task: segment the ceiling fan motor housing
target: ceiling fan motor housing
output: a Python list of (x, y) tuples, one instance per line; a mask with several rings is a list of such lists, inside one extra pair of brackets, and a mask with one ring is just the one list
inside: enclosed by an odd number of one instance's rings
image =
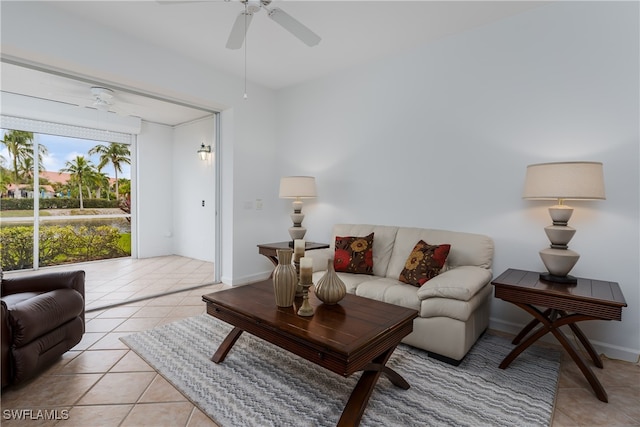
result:
[(93, 106), (99, 110), (104, 111), (109, 111), (114, 92), (110, 89), (102, 87), (91, 87), (91, 92), (94, 97), (94, 101)]
[(258, 12), (261, 8), (263, 6), (268, 6), (271, 2), (271, 0), (244, 0), (243, 3), (245, 3), (247, 10), (248, 13), (254, 13)]

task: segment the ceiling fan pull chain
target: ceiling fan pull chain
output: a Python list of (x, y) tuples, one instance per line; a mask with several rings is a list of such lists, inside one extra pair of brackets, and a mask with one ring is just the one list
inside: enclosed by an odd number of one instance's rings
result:
[(248, 98), (247, 93), (247, 43), (248, 39), (247, 34), (247, 4), (245, 1), (245, 9), (244, 22), (245, 26), (244, 31), (245, 35), (244, 46), (244, 94), (243, 98), (246, 100)]

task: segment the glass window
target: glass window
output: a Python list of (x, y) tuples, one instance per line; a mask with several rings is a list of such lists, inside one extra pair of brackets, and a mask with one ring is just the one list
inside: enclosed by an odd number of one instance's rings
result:
[(2, 204), (0, 212), (0, 246), (2, 253), (2, 269), (13, 270), (131, 256), (131, 153), (129, 144), (118, 142), (104, 142), (95, 140), (2, 129)]

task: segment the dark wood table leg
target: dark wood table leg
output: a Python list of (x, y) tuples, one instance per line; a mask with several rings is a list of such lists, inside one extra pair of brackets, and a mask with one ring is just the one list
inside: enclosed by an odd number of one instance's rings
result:
[(395, 371), (389, 367), (378, 364), (370, 363), (372, 364), (367, 365), (363, 371), (374, 371), (379, 370), (383, 374), (396, 386), (406, 390), (410, 389), (410, 384), (399, 374)]
[(409, 384), (396, 372), (391, 369), (384, 366), (395, 349), (395, 345), (374, 359), (365, 369), (351, 394), (339, 421), (337, 426), (342, 427), (353, 427), (358, 426), (360, 422), (374, 388), (381, 374), (387, 375), (393, 384), (405, 389), (409, 389)]
[[(603, 369), (604, 366), (600, 357), (586, 336), (576, 324), (573, 323), (568, 325), (581, 343), (590, 356), (596, 367)], [(567, 316), (567, 313), (561, 312), (563, 316)]]
[[(512, 340), (512, 344), (519, 344), (522, 339), (526, 336), (527, 336), (530, 331), (533, 330), (534, 327), (540, 323), (540, 321), (536, 318), (534, 318), (531, 322), (524, 327), (516, 337)], [(547, 309), (543, 314), (544, 316), (548, 318), (552, 311), (552, 309)]]
[[(577, 327), (575, 323), (580, 321), (596, 319), (590, 316), (576, 314), (561, 316), (553, 321), (541, 311), (530, 305), (514, 302), (514, 304), (533, 315), (542, 325), (542, 326), (521, 343), (508, 354), (499, 366), (502, 369), (507, 368), (512, 361), (528, 347), (540, 338), (550, 332), (552, 333), (568, 353), (579, 368), (591, 386), (599, 400), (604, 402), (608, 402), (608, 397), (606, 392), (601, 384), (591, 369), (563, 332), (559, 328), (564, 325)], [(579, 329), (578, 330), (588, 344), (586, 344), (579, 338), (585, 347), (593, 349), (586, 337)]]
[[(559, 328), (555, 328), (551, 331), (572, 358), (583, 374), (591, 386), (599, 400), (604, 402), (608, 402), (608, 397), (605, 390), (591, 369), (586, 363), (584, 359), (571, 343), (563, 332)], [(592, 319), (590, 317), (586, 320)], [(580, 315), (575, 317), (581, 317)]]
[(217, 350), (211, 358), (212, 361), (216, 363), (220, 363), (224, 361), (228, 353), (242, 333), (244, 331), (238, 327), (234, 327), (234, 328), (227, 336), (221, 344)]
[[(517, 303), (512, 303), (533, 315), (534, 316), (536, 323), (541, 323), (540, 328), (526, 338), (527, 339), (515, 347), (503, 360), (499, 366), (500, 369), (506, 369), (510, 364), (516, 358), (533, 343), (550, 331), (551, 327), (551, 321), (549, 320), (547, 310), (543, 313), (534, 307), (525, 304)], [(528, 328), (533, 322), (531, 322), (524, 328)], [(518, 336), (522, 335), (521, 332)]]

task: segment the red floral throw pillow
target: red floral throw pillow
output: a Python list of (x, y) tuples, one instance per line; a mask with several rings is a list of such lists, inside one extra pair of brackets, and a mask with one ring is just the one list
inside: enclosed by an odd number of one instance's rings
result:
[(364, 274), (373, 275), (373, 251), (372, 253), (374, 232), (365, 237), (344, 237), (336, 236), (335, 244), (334, 265), (335, 272), (346, 272), (358, 274)]
[(434, 245), (429, 245), (421, 239), (415, 246), (407, 260), (404, 268), (399, 277), (399, 281), (419, 287), (429, 280), (438, 275), (445, 263), (450, 250), (450, 244)]

